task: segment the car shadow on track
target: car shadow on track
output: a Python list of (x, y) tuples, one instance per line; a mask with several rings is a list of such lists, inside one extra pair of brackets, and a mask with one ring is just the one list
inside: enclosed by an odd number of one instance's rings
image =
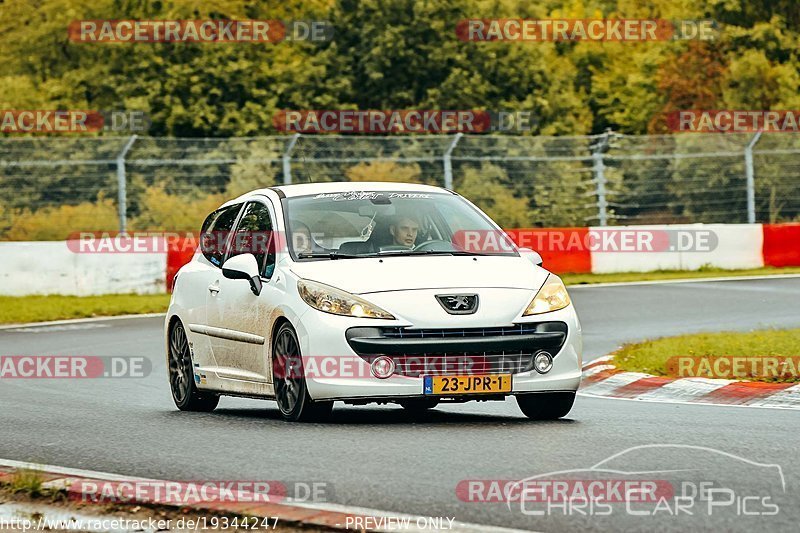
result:
[[(469, 424), (485, 426), (502, 425), (564, 425), (577, 424), (577, 420), (566, 418), (553, 421), (540, 421), (527, 419), (523, 416), (502, 415), (486, 413), (467, 413), (437, 410), (436, 409), (422, 413), (410, 413), (401, 408), (337, 407), (326, 421), (312, 423), (318, 425), (342, 426), (347, 425), (378, 425), (382, 426), (391, 425), (413, 425), (417, 424), (436, 425), (460, 425)], [(261, 409), (219, 408), (211, 416), (239, 417), (247, 420), (262, 419), (284, 422), (278, 409), (272, 408)]]

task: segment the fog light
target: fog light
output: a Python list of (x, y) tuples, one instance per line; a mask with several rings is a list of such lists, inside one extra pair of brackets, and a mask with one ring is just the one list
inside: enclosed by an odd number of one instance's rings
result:
[(552, 355), (545, 351), (541, 351), (534, 355), (534, 367), (538, 373), (544, 374), (550, 371), (552, 367), (553, 361)]
[(395, 372), (395, 362), (389, 357), (381, 356), (374, 359), (371, 364), (371, 369), (372, 373), (376, 378), (383, 379), (390, 377)]

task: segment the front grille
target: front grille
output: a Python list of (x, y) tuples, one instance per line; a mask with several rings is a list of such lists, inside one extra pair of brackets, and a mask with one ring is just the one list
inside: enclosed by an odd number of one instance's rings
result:
[[(348, 342), (373, 338), (393, 339), (397, 341), (389, 354), (359, 352), (351, 342), (351, 346), (369, 364), (376, 357), (383, 355), (394, 359), (397, 375), (416, 377), (428, 375), (513, 374), (530, 371), (533, 367), (533, 356), (541, 349), (545, 349), (555, 356), (560, 350), (563, 340), (556, 346), (535, 341), (517, 350), (500, 350), (499, 344), (493, 351), (491, 345), (477, 346), (472, 350), (461, 351), (470, 346), (459, 346), (457, 352), (452, 350), (452, 340), (450, 350), (438, 349), (437, 339), (442, 339), (445, 344), (449, 339), (468, 338), (491, 340), (517, 336), (547, 333), (563, 333), (566, 338), (567, 326), (562, 322), (542, 322), (493, 327), (467, 328), (432, 328), (420, 329), (397, 327), (368, 328), (364, 327), (350, 328), (346, 334)], [(421, 339), (432, 340), (422, 354), (412, 350), (412, 345), (404, 346), (404, 341), (418, 343)], [(410, 353), (403, 353), (407, 348)]]
[(452, 328), (428, 329), (393, 328), (382, 328), (382, 336), (392, 338), (439, 338), (472, 337), (504, 336), (528, 334), (534, 333), (538, 331), (542, 331), (541, 324), (518, 324), (513, 326), (503, 327), (473, 328), (466, 328), (456, 329)]

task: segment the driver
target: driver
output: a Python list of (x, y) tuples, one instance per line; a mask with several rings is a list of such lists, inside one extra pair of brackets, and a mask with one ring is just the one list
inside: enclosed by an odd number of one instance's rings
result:
[(394, 245), (403, 246), (410, 249), (414, 247), (415, 245), (420, 226), (419, 222), (411, 216), (403, 215), (394, 219), (389, 228), (389, 231), (392, 236)]

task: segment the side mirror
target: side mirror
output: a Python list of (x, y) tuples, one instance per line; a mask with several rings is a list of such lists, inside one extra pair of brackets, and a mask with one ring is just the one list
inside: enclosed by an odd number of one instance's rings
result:
[(262, 285), (257, 260), (253, 254), (240, 254), (229, 259), (222, 265), (222, 272), (224, 277), (230, 279), (244, 279), (250, 282), (251, 291), (257, 296), (262, 292)]
[(537, 252), (531, 249), (527, 248), (520, 248), (519, 251), (522, 256), (528, 259), (533, 263), (538, 266), (542, 266), (543, 262), (541, 255)]

